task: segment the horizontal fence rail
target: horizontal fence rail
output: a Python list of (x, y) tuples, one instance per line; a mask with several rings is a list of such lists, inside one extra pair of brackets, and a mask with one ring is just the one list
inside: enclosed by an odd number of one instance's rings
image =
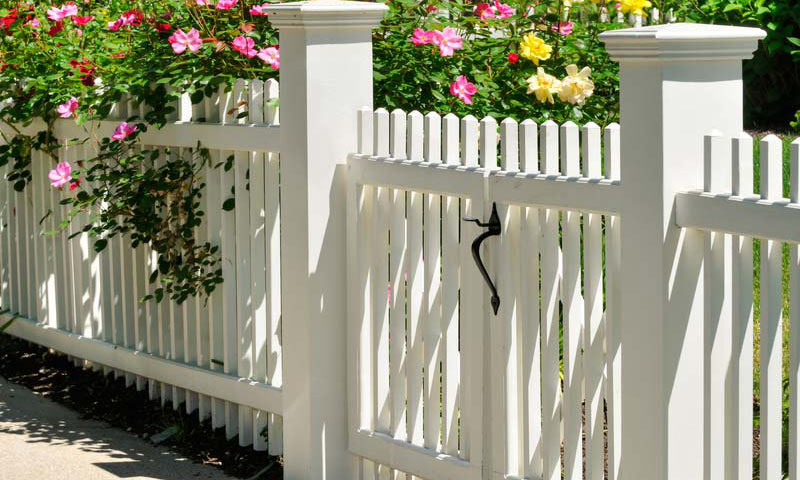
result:
[[(152, 291), (147, 279), (157, 267), (157, 255), (147, 244), (132, 248), (130, 237), (119, 235), (100, 253), (95, 252), (89, 234), (80, 232), (90, 215), (82, 212), (61, 235), (44, 234), (58, 229), (67, 214), (58, 202), (70, 193), (49, 187), (46, 174), (53, 166), (45, 155), (35, 151), (32, 166), (33, 183), (21, 194), (3, 184), (0, 194), (2, 220), (0, 274), (5, 317), (18, 317), (8, 332), (72, 356), (76, 363), (125, 377), (127, 385), (149, 390), (149, 397), (199, 415), (201, 420), (210, 418), (213, 428), (225, 428), (228, 438), (238, 436), (240, 445), (282, 454), (282, 445), (280, 235), (280, 162), (278, 150), (278, 110), (272, 106), (279, 93), (277, 81), (239, 80), (230, 88), (193, 105), (186, 93), (179, 101), (171, 122), (162, 129), (151, 128), (139, 137), (140, 149), (158, 150), (157, 165), (200, 146), (210, 151), (211, 164), (204, 173), (201, 207), (206, 213), (204, 224), (194, 232), (198, 242), (221, 246), (224, 283), (208, 299), (190, 298), (181, 305), (166, 299), (160, 303), (138, 301)], [(94, 139), (109, 136), (120, 121), (145, 114), (144, 108), (125, 100), (116, 105), (108, 120), (78, 127), (71, 119), (57, 122), (54, 134), (62, 145), (58, 160), (74, 163), (95, 155)], [(233, 167), (228, 171), (213, 167), (233, 155)], [(224, 212), (221, 204), (229, 197), (235, 198), (235, 209)]]
[[(490, 465), (491, 478), (561, 478), (562, 464), (567, 478), (585, 478), (602, 478), (607, 454), (610, 470), (619, 466), (619, 336), (615, 322), (620, 294), (616, 278), (619, 266), (618, 210), (621, 199), (618, 127), (566, 124), (484, 120), (378, 109), (359, 112), (360, 150), (349, 159), (350, 284), (354, 286), (350, 300), (351, 369), (357, 378), (351, 421), (350, 449), (361, 458), (360, 478), (481, 478), (480, 464)], [(484, 283), (472, 259), (471, 242), (482, 231), (461, 217), (487, 218), (496, 204), (503, 233), (483, 251), (502, 301), (497, 317), (491, 312)]]

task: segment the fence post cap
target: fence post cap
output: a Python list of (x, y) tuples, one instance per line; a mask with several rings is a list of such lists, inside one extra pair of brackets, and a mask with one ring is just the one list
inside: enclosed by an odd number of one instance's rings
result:
[(632, 28), (608, 31), (601, 34), (599, 39), (604, 42), (611, 57), (617, 61), (627, 60), (642, 61), (677, 61), (742, 60), (752, 58), (753, 53), (758, 47), (758, 41), (766, 37), (766, 32), (758, 28), (686, 23), (674, 23), (676, 24), (657, 25), (640, 28)]
[(385, 4), (360, 1), (334, 0), (305, 0), (307, 1), (292, 2), (270, 5), (262, 10), (267, 13), (270, 23), (279, 28), (287, 27), (316, 28), (351, 27), (365, 27), (374, 28), (378, 26), (388, 9)]

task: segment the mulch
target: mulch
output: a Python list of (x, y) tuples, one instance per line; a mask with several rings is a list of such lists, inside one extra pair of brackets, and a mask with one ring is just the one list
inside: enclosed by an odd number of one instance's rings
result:
[(169, 403), (164, 407), (157, 401), (149, 400), (146, 390), (141, 392), (132, 387), (126, 387), (123, 377), (116, 379), (99, 371), (77, 367), (63, 355), (5, 334), (0, 334), (0, 375), (9, 381), (26, 387), (40, 395), (76, 411), (85, 418), (103, 421), (145, 439), (170, 437), (158, 443), (198, 463), (214, 465), (229, 475), (252, 480), (279, 480), (283, 478), (281, 459), (262, 452), (256, 452), (250, 447), (239, 447), (237, 437), (227, 441), (223, 427), (214, 431), (209, 420), (199, 421), (197, 413), (186, 414), (182, 405), (176, 412)]

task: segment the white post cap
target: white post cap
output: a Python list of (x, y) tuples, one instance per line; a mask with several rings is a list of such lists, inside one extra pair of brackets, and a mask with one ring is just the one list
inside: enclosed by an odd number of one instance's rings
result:
[(604, 32), (599, 37), (606, 45), (607, 50), (612, 58), (617, 61), (702, 61), (725, 60), (743, 60), (752, 58), (753, 54), (758, 47), (758, 41), (766, 37), (766, 32), (757, 28), (684, 23), (657, 25), (641, 28), (634, 28), (615, 30)]
[(271, 5), (263, 10), (268, 14), (269, 21), (277, 28), (306, 28), (363, 27), (374, 28), (378, 26), (389, 8), (385, 4), (360, 1), (330, 0), (306, 0), (308, 1), (293, 2)]

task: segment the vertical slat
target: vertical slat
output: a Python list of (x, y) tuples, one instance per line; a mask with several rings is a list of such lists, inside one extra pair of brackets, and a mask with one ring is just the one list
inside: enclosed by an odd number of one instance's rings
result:
[[(442, 336), (441, 352), (442, 359), (442, 443), (444, 452), (456, 456), (459, 451), (459, 430), (458, 417), (461, 404), (460, 393), (461, 362), (459, 356), (459, 311), (458, 313), (460, 265), (459, 250), (459, 230), (460, 216), (459, 197), (442, 196), (442, 248), (441, 252), (442, 270), (441, 285), (442, 307), (442, 322), (441, 326)], [(450, 165), (460, 165), (459, 142), (459, 119), (449, 113), (444, 120), (444, 143), (445, 161)]]
[[(237, 328), (236, 332), (238, 355), (238, 376), (242, 378), (251, 378), (253, 370), (253, 316), (251, 292), (251, 256), (249, 235), (235, 235), (237, 290), (236, 294)], [(234, 165), (235, 175), (235, 214), (236, 232), (250, 232), (250, 194), (247, 189), (248, 181), (248, 172), (250, 164), (250, 155), (245, 152), (236, 152)], [(239, 405), (239, 446), (246, 446), (252, 444), (253, 415), (252, 408)]]
[[(561, 394), (559, 360), (559, 285), (560, 271), (559, 250), (559, 212), (554, 210), (540, 210), (540, 223), (542, 231), (541, 258), (541, 299), (542, 373), (542, 427), (544, 480), (555, 480), (561, 477), (560, 447), (561, 449), (560, 400)], [(547, 121), (540, 127), (541, 169), (546, 175), (555, 175), (559, 174), (558, 139), (558, 126), (553, 121)]]
[[(388, 191), (390, 206), (390, 270), (389, 274), (390, 308), (390, 357), (391, 427), (390, 431), (394, 438), (404, 440), (406, 436), (406, 335), (406, 276), (408, 269), (406, 262), (406, 224), (405, 220), (406, 198), (405, 191), (393, 189)], [(395, 110), (392, 114), (391, 133), (392, 145), (392, 157), (397, 158), (406, 158), (407, 134), (406, 114), (400, 110)]]
[(275, 125), (279, 124), (280, 108), (273, 102), (279, 98), (279, 82), (275, 79), (269, 79), (264, 82), (264, 93), (265, 105), (264, 122), (270, 125)]
[(8, 237), (9, 247), (8, 252), (9, 266), (10, 307), (12, 312), (19, 313), (20, 309), (19, 299), (21, 286), (18, 266), (20, 258), (20, 243), (18, 240), (18, 214), (16, 206), (18, 194), (12, 187), (7, 189), (7, 200), (9, 220), (8, 225)]
[[(781, 468), (782, 444), (782, 296), (781, 276), (782, 259), (780, 242), (769, 240), (761, 240), (761, 359), (760, 462), (760, 480), (780, 480), (782, 476)], [(782, 198), (782, 147), (781, 140), (772, 134), (761, 141), (760, 178), (760, 193), (762, 199), (774, 200)]]
[[(196, 354), (195, 363), (199, 368), (209, 369), (210, 350), (209, 299), (203, 291), (195, 300), (195, 309), (196, 335), (194, 340)], [(210, 211), (208, 203), (208, 187), (209, 177), (207, 171), (207, 165), (201, 173), (203, 185), (199, 188), (201, 196), (199, 200), (200, 208), (205, 213), (202, 224), (194, 229), (194, 237), (198, 245), (204, 245), (208, 240), (207, 229), (203, 228), (215, 212)], [(198, 413), (198, 418), (201, 422), (207, 419), (211, 414), (211, 398), (206, 395), (199, 394), (197, 407)], [(194, 111), (199, 116), (205, 116), (204, 101), (194, 105)], [(149, 258), (149, 250), (145, 249), (145, 256)], [(151, 315), (148, 313), (148, 322), (152, 322)]]
[(424, 161), (424, 123), (425, 119), (421, 113), (417, 111), (413, 111), (408, 114), (407, 123), (407, 146), (406, 148), (408, 159), (415, 161)]
[[(176, 301), (164, 298), (168, 306), (170, 328), (169, 326), (170, 357), (173, 361), (182, 362), (185, 348), (184, 341), (184, 311), (182, 305), (178, 305)], [(172, 406), (173, 410), (178, 410), (180, 404), (184, 402), (187, 392), (178, 386), (172, 385)], [(166, 159), (169, 162), (175, 162), (181, 153), (180, 149), (176, 148), (169, 148), (169, 154)], [(172, 199), (167, 207), (171, 209), (176, 199)], [(131, 253), (135, 259), (135, 250)], [(136, 317), (136, 324), (138, 329), (138, 318)], [(132, 267), (135, 267), (135, 263), (132, 263)], [(135, 272), (134, 274), (134, 286), (135, 284)]]
[(47, 173), (43, 173), (44, 153), (40, 151), (32, 151), (31, 156), (31, 164), (32, 182), (28, 187), (31, 199), (34, 238), (33, 263), (28, 267), (34, 270), (35, 288), (31, 293), (35, 297), (36, 315), (39, 322), (49, 322), (49, 317), (47, 309), (47, 295), (45, 278), (45, 267), (42, 230), (39, 220), (43, 218), (43, 197), (44, 187), (43, 183)]
[(415, 191), (409, 191), (407, 195), (407, 236), (408, 275), (407, 282), (408, 326), (407, 379), (408, 426), (407, 441), (419, 446), (423, 445), (423, 379), (422, 375), (424, 366), (423, 348), (424, 308), (424, 288), (425, 284), (423, 254), (423, 194)]
[[(606, 371), (605, 390), (608, 431), (607, 438), (608, 480), (615, 480), (619, 477), (621, 458), (621, 417), (622, 413), (621, 402), (621, 341), (619, 304), (621, 292), (619, 279), (620, 265), (620, 217), (605, 216), (606, 224), (606, 287), (607, 295), (605, 324), (606, 352)], [(612, 180), (620, 180), (620, 162), (621, 158), (620, 129), (618, 124), (612, 123), (604, 130), (604, 168), (605, 178)]]
[(373, 151), (373, 111), (368, 107), (362, 107), (358, 112), (358, 148), (357, 150), (359, 154), (371, 155)]
[(391, 418), (391, 433), (395, 439), (405, 440), (407, 435), (406, 426), (406, 277), (408, 270), (406, 255), (406, 191), (394, 189), (389, 192), (391, 205), (390, 220), (390, 300), (390, 364)]
[[(56, 190), (51, 187), (46, 177), (42, 180), (45, 191), (45, 210), (49, 213), (44, 228), (49, 234), (45, 240), (45, 246), (48, 277), (47, 278), (47, 293), (48, 309), (50, 316), (50, 326), (54, 328), (60, 328), (63, 321), (63, 314), (60, 310), (60, 300), (64, 294), (57, 289), (58, 273), (60, 265), (58, 254), (59, 253), (57, 237), (54, 233), (59, 227), (57, 219), (57, 213), (62, 207), (57, 203)], [(48, 155), (44, 163), (44, 176), (50, 169), (52, 165), (56, 165)], [(106, 340), (110, 340), (110, 321), (106, 330)], [(4, 224), (5, 220), (0, 217), (0, 224)], [(3, 289), (1, 278), (0, 280), (0, 289)], [(0, 300), (3, 309), (5, 304)], [(0, 201), (2, 201), (2, 193), (0, 193)], [(0, 178), (0, 183), (4, 179)], [(0, 248), (3, 248), (1, 243)]]
[[(134, 276), (135, 282), (133, 291), (135, 306), (135, 313), (136, 317), (135, 326), (135, 349), (141, 351), (145, 351), (148, 335), (148, 305), (140, 300), (147, 294), (147, 285), (149, 277), (148, 273), (145, 267), (146, 259), (144, 246), (140, 244), (133, 252), (133, 262), (131, 266)], [(144, 389), (146, 382), (146, 377), (136, 376), (136, 386), (139, 391)], [(108, 288), (101, 281), (100, 288)]]
[[(251, 265), (250, 265), (253, 349), (252, 356), (252, 378), (260, 382), (267, 382), (267, 342), (269, 331), (266, 291), (267, 277), (270, 273), (267, 267), (266, 255), (267, 249), (266, 241), (265, 178), (265, 169), (268, 155), (261, 152), (249, 152), (249, 183), (250, 207), (249, 230)], [(248, 119), (252, 123), (264, 123), (264, 83), (259, 80), (250, 80)], [(253, 414), (253, 445), (255, 450), (262, 451), (267, 449), (266, 437), (260, 434), (268, 423), (268, 413), (256, 410)]]
[[(583, 378), (581, 354), (584, 313), (580, 284), (581, 268), (581, 213), (573, 211), (564, 211), (562, 215), (562, 233), (563, 273), (561, 289), (561, 298), (563, 309), (563, 358), (564, 394), (562, 412), (564, 435), (564, 466), (566, 479), (577, 479), (581, 477), (582, 469), (581, 449), (582, 427)], [(563, 175), (575, 177), (580, 175), (580, 164), (579, 129), (574, 123), (568, 122), (561, 127), (561, 166)]]
[[(585, 479), (590, 480), (604, 480), (604, 429), (603, 388), (605, 337), (605, 329), (603, 311), (603, 263), (602, 214), (584, 214), (584, 224), (583, 256), (584, 266), (583, 281), (584, 303), (583, 364), (585, 397), (584, 415), (585, 455)], [(601, 128), (593, 123), (588, 123), (582, 129), (583, 176), (589, 178), (601, 178)]]
[[(225, 374), (238, 375), (237, 336), (237, 287), (235, 222), (237, 214), (233, 211), (222, 211), (221, 237), (221, 256), (223, 280), (222, 289), (222, 352)], [(225, 401), (225, 421), (226, 437), (230, 439), (238, 434), (238, 405)], [(235, 167), (226, 171), (222, 169), (221, 174), (220, 201), (224, 202), (233, 197), (235, 190)], [(221, 160), (226, 163), (230, 152), (222, 151)]]
[[(731, 282), (732, 278), (730, 274), (731, 259), (730, 236), (722, 233), (714, 232), (704, 232), (705, 342), (705, 427), (706, 431), (705, 442), (706, 471), (708, 478), (721, 478), (725, 476), (725, 455), (726, 431), (730, 369), (732, 328), (731, 317)], [(705, 153), (704, 186), (707, 193), (729, 193), (731, 189), (731, 159), (730, 142), (716, 133), (705, 137)]]
[[(790, 247), (791, 257), (790, 262), (790, 297), (791, 301), (790, 310), (790, 343), (789, 394), (789, 476), (790, 480), (796, 480), (800, 479), (800, 417), (800, 247), (793, 243)], [(796, 139), (791, 145), (790, 161), (791, 167), (791, 202), (800, 203), (800, 139)]]
[(501, 123), (500, 127), (501, 139), (501, 167), (503, 171), (515, 172), (520, 170), (519, 153), (518, 149), (519, 139), (519, 127), (516, 121), (510, 118), (506, 118)]
[[(283, 384), (282, 367), (281, 319), (281, 246), (280, 239), (281, 235), (280, 194), (280, 159), (278, 153), (268, 153), (265, 174), (265, 203), (266, 209), (265, 226), (266, 232), (265, 236), (267, 252), (265, 256), (268, 274), (265, 288), (267, 293), (268, 337), (268, 345), (267, 382), (279, 388)], [(283, 453), (283, 431), (282, 416), (271, 413), (268, 420), (269, 444), (269, 452), (273, 455), (279, 455)]]
[[(521, 211), (520, 256), (520, 316), (519, 323), (521, 327), (520, 344), (522, 364), (521, 368), (523, 448), (522, 456), (523, 464), (522, 475), (529, 478), (541, 478), (543, 474), (542, 453), (542, 413), (540, 315), (539, 257), (541, 232), (539, 227), (540, 211), (534, 208), (526, 207)], [(530, 120), (525, 120), (519, 125), (520, 155), (520, 171), (527, 173), (535, 173), (539, 171), (538, 160), (538, 140), (536, 123)]]
[(30, 318), (34, 316), (29, 307), (29, 302), (32, 298), (31, 289), (29, 283), (29, 275), (32, 273), (29, 267), (30, 263), (28, 240), (28, 212), (26, 192), (15, 192), (15, 210), (16, 230), (17, 234), (15, 240), (17, 252), (18, 266), (17, 270), (19, 290), (18, 311), (22, 316)]
[(441, 223), (441, 195), (425, 194), (424, 206), (423, 256), (425, 284), (424, 299), (425, 308), (423, 321), (424, 369), (424, 399), (423, 403), (424, 443), (425, 448), (438, 450), (440, 446), (440, 372), (439, 368), (441, 359), (441, 265), (440, 261), (441, 245), (440, 227)]
[(383, 433), (390, 434), (391, 419), (390, 413), (391, 407), (389, 377), (390, 373), (389, 364), (389, 311), (388, 307), (389, 287), (388, 255), (389, 241), (389, 227), (388, 218), (390, 206), (388, 189), (384, 187), (373, 188), (375, 214), (373, 220), (372, 280), (373, 322), (373, 383), (375, 387), (375, 393), (373, 410), (375, 430)]
[[(731, 379), (732, 401), (729, 411), (731, 422), (728, 426), (729, 464), (728, 477), (734, 480), (751, 480), (753, 476), (753, 361), (754, 339), (753, 269), (753, 242), (751, 238), (740, 236), (733, 236), (732, 281), (732, 340)], [(751, 196), (753, 192), (753, 141), (749, 135), (743, 134), (733, 139), (732, 194), (740, 196)]]
[(357, 264), (358, 296), (358, 333), (359, 337), (358, 368), (359, 390), (358, 403), (358, 428), (363, 430), (372, 431), (374, 427), (373, 404), (374, 385), (373, 368), (373, 357), (372, 274), (372, 263), (373, 209), (374, 195), (372, 187), (356, 185), (356, 206), (358, 254), (354, 260)]
[[(11, 289), (12, 289), (10, 273), (10, 240), (8, 236), (9, 232), (8, 227), (11, 221), (10, 211), (8, 198), (10, 187), (10, 183), (6, 178), (8, 169), (11, 167), (7, 165), (0, 167), (0, 259), (1, 263), (0, 268), (0, 308), (3, 310), (11, 310)], [(5, 144), (4, 140), (0, 139), (0, 144)]]
[(424, 141), (423, 148), (425, 161), (429, 163), (437, 163), (441, 162), (441, 117), (435, 112), (430, 112), (425, 115), (424, 122)]
[[(471, 250), (472, 240), (480, 234), (480, 229), (474, 223), (461, 221), (460, 226), (461, 230), (460, 249), (460, 312), (459, 321), (461, 353), (461, 401), (460, 430), (461, 436), (460, 447), (461, 457), (469, 460), (473, 466), (483, 465), (483, 448), (484, 400), (485, 394), (482, 383), (484, 367), (484, 330), (487, 326), (484, 320), (483, 283), (477, 268), (473, 266)], [(475, 168), (479, 166), (478, 145), (478, 120), (468, 115), (461, 121), (461, 164), (466, 167)], [(483, 213), (483, 198), (461, 198), (461, 213), (463, 217), (473, 218)]]

